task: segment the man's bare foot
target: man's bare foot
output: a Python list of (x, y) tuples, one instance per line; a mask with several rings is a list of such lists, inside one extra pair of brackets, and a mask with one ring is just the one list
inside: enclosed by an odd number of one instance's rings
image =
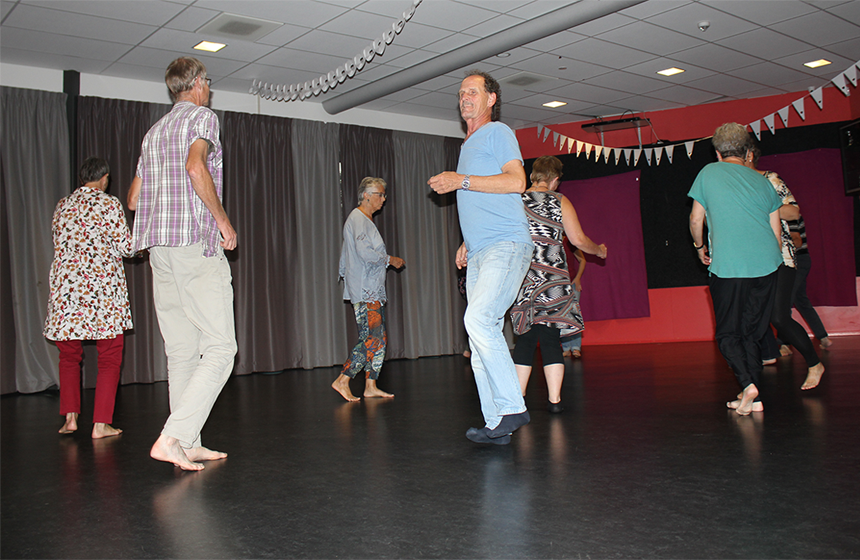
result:
[(830, 337), (826, 337), (820, 340), (820, 347), (825, 350), (829, 348), (833, 343), (829, 338)]
[(793, 354), (793, 352), (789, 346), (784, 344), (782, 344), (779, 348), (779, 352), (781, 357), (789, 356)]
[(340, 374), (332, 384), (332, 388), (335, 390), (346, 400), (350, 402), (355, 402), (360, 400), (359, 398), (354, 396), (351, 392), (349, 385), (350, 378), (344, 374)]
[[(753, 401), (751, 412), (763, 412), (763, 403), (760, 401)], [(740, 397), (738, 400), (732, 401), (726, 403), (727, 408), (735, 410), (739, 407), (741, 403)]]
[(367, 378), (365, 390), (363, 396), (367, 398), (393, 398), (394, 395), (383, 391), (377, 387), (376, 380), (368, 379)]
[(808, 390), (817, 387), (825, 370), (824, 365), (819, 362), (818, 364), (808, 369), (808, 374), (801, 388), (803, 390)]
[(202, 446), (200, 446), (184, 450), (186, 455), (190, 461), (207, 461), (223, 459), (227, 457), (227, 453), (211, 450)]
[(174, 464), (183, 470), (198, 471), (204, 469), (204, 465), (190, 460), (180, 445), (179, 441), (172, 437), (161, 434), (150, 450), (150, 456), (154, 459)]
[(108, 424), (104, 423), (94, 423), (92, 433), (92, 439), (99, 439), (107, 437), (116, 436), (122, 433), (122, 430), (115, 428)]
[(777, 361), (776, 358), (770, 358), (772, 359), (767, 359), (762, 361), (762, 365), (772, 365), (776, 364)]
[(67, 413), (65, 416), (65, 423), (61, 428), (58, 433), (61, 434), (69, 434), (75, 432), (78, 428), (77, 423), (78, 413)]
[(736, 413), (742, 416), (749, 415), (753, 410), (754, 399), (758, 396), (759, 392), (756, 386), (751, 383), (743, 390), (742, 397), (736, 409)]

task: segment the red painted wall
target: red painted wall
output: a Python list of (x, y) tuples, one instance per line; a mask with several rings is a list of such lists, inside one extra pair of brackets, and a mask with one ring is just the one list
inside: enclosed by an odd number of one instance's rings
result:
[[(717, 127), (726, 122), (736, 122), (747, 124), (776, 112), (802, 97), (806, 96), (805, 103), (806, 120), (802, 120), (793, 107), (789, 108), (789, 127), (803, 126), (860, 119), (860, 88), (854, 88), (849, 84), (852, 95), (847, 97), (834, 86), (823, 88), (823, 109), (819, 109), (813, 99), (805, 92), (800, 92), (742, 100), (730, 101), (654, 112), (638, 113), (634, 116), (648, 117), (657, 136), (647, 127), (641, 128), (643, 145), (652, 144), (659, 139), (671, 143), (709, 137)], [(606, 132), (602, 143), (599, 134), (582, 130), (581, 126), (596, 121), (588, 120), (548, 126), (551, 132), (545, 141), (538, 136), (536, 127), (520, 129), (516, 131), (523, 157), (529, 159), (545, 155), (556, 155), (567, 152), (566, 145), (563, 151), (553, 147), (552, 132), (559, 133), (576, 140), (611, 147), (625, 147), (638, 146), (639, 142), (635, 129)], [(783, 127), (780, 117), (776, 115), (774, 121), (777, 135)], [(766, 124), (762, 123), (763, 134), (770, 134)]]

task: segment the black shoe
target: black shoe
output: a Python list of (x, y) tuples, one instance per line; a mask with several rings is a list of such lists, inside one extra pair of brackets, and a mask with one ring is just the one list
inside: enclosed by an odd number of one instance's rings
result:
[(564, 411), (564, 407), (561, 402), (560, 400), (558, 403), (554, 403), (550, 402), (548, 404), (548, 411), (553, 414), (557, 414), (562, 412)]
[(516, 414), (503, 415), (501, 421), (496, 428), (487, 432), (490, 438), (499, 438), (510, 434), (516, 430), (530, 422), (530, 416), (528, 411)]
[(491, 438), (488, 434), (489, 430), (485, 427), (483, 428), (469, 428), (466, 433), (466, 437), (471, 441), (478, 443), (501, 445), (508, 445), (511, 441), (511, 436), (507, 435), (496, 438)]

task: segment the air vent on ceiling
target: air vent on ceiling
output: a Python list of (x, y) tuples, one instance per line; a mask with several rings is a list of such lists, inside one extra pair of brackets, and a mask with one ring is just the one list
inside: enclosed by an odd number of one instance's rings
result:
[(501, 85), (508, 85), (521, 88), (528, 88), (533, 89), (534, 86), (541, 85), (541, 89), (545, 89), (544, 84), (548, 84), (557, 79), (558, 78), (533, 73), (525, 71), (523, 71), (498, 80)]
[(196, 33), (230, 39), (238, 39), (248, 41), (256, 41), (283, 25), (284, 23), (226, 13), (222, 13), (197, 30)]

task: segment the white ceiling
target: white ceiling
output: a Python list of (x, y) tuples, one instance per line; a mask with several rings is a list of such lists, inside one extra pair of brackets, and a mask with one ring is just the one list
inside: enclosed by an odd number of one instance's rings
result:
[[(525, 71), (555, 78), (531, 89), (504, 85), (502, 119), (514, 128), (575, 121), (592, 117), (675, 108), (709, 102), (801, 91), (822, 85), (860, 59), (860, 0), (649, 0), (643, 3), (510, 51), (508, 58), (491, 57), (468, 67), (479, 67), (500, 79)], [(412, 3), (407, 0), (1, 0), (0, 62), (162, 82), (165, 66), (177, 56), (194, 55), (206, 64), (214, 91), (248, 92), (252, 80), (289, 84), (308, 81), (337, 68), (383, 34)], [(357, 75), (325, 94), (295, 103), (317, 103), (571, 3), (554, 0), (423, 0), (399, 36)], [(457, 121), (456, 90), (464, 72), (460, 69), (367, 103), (361, 108)], [(274, 31), (256, 41), (222, 40), (228, 47), (213, 55), (191, 49), (201, 40), (220, 40), (196, 31), (223, 12), (284, 23)], [(666, 79), (655, 72), (675, 65), (687, 72)], [(825, 57), (834, 64), (810, 70), (803, 63)], [(566, 101), (568, 105), (555, 110), (540, 106), (550, 100)], [(711, 24), (703, 33), (696, 25), (703, 20)]]

